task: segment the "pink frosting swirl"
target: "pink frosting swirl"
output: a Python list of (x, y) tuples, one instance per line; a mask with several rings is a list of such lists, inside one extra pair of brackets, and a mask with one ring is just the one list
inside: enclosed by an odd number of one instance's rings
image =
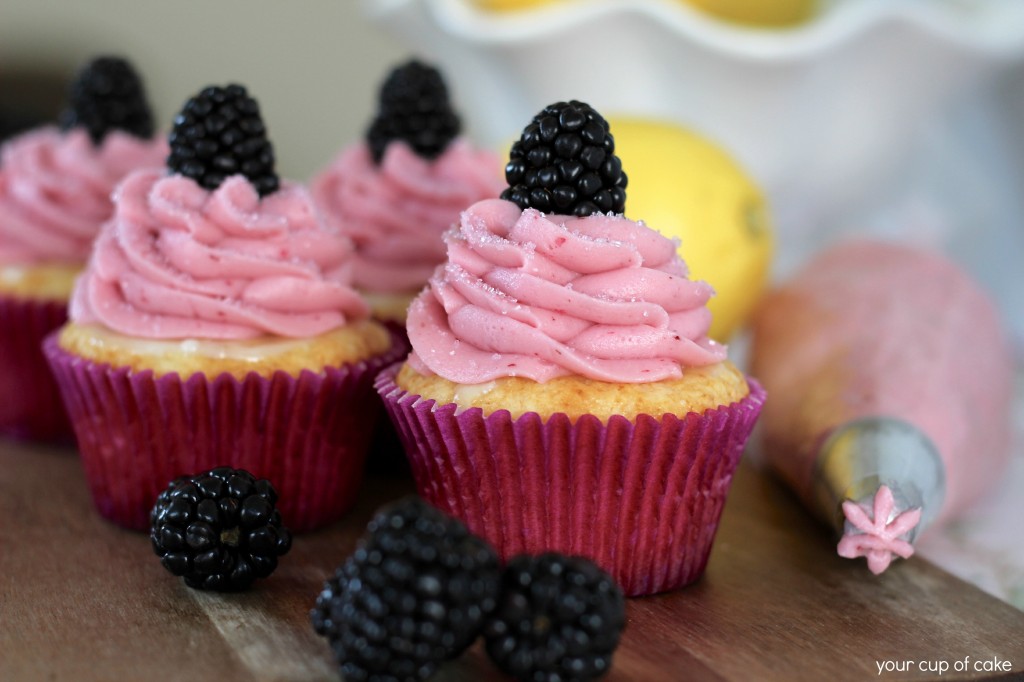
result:
[(78, 279), (70, 308), (71, 320), (82, 323), (97, 322), (129, 336), (148, 338), (243, 339), (266, 334), (299, 338), (317, 335), (368, 315), (368, 306), (351, 287), (351, 245), (348, 239), (325, 226), (307, 191), (300, 185), (285, 182), (280, 190), (261, 199), (243, 175), (229, 178), (212, 193), (182, 175), (166, 176), (163, 170), (142, 170), (129, 175), (117, 189), (115, 217), (102, 230), (85, 273)]
[(311, 190), (321, 209), (356, 245), (354, 280), (357, 287), (366, 291), (385, 293), (404, 293), (421, 289), (437, 265), (445, 260), (445, 249), (441, 235), (457, 220), (462, 210), (479, 200), (498, 196), (504, 186), (500, 159), (492, 153), (474, 149), (466, 138), (457, 138), (434, 160), (423, 160), (404, 142), (393, 142), (387, 148), (379, 167), (374, 163), (367, 144), (361, 143), (344, 150), (332, 164), (311, 181)]
[(100, 226), (113, 214), (112, 193), (118, 182), (130, 171), (141, 168), (162, 166), (168, 153), (166, 141), (161, 138), (142, 140), (121, 131), (110, 131), (99, 146), (94, 146), (85, 130), (75, 129), (64, 133), (54, 127), (44, 127), (26, 133), (6, 143), (0, 152), (0, 263), (36, 264), (41, 263), (85, 263)]
[(435, 373), (456, 383), (477, 384), (500, 377), (521, 376), (541, 382), (571, 374), (615, 383), (642, 383), (682, 377), (683, 367), (708, 365), (726, 359), (726, 348), (707, 337), (711, 317), (706, 304), (713, 292), (708, 283), (689, 280), (687, 267), (677, 254), (676, 243), (650, 228), (621, 216), (595, 215), (585, 218), (546, 215), (532, 209), (522, 211), (512, 202), (494, 199), (477, 203), (463, 212), (460, 224), (446, 235), (449, 262), (437, 268), (427, 287), (410, 306), (407, 327), (413, 350), (409, 361), (420, 374)]

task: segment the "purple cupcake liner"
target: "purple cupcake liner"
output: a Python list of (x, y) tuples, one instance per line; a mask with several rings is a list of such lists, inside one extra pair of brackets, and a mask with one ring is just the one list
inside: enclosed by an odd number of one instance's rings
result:
[(287, 526), (297, 532), (315, 529), (340, 518), (355, 501), (373, 428), (382, 411), (372, 389), (376, 373), (402, 356), (394, 346), (378, 357), (317, 373), (304, 370), (298, 377), (280, 371), (267, 378), (253, 373), (240, 380), (226, 373), (211, 378), (199, 373), (183, 379), (176, 373), (156, 377), (152, 371), (134, 372), (128, 368), (92, 362), (61, 349), (54, 333), (42, 346), (61, 391), (76, 434), (87, 481), (96, 507), (104, 517), (123, 527), (141, 530), (149, 528), (149, 513), (158, 494), (175, 478), (221, 466), (247, 469), (256, 476), (269, 479), (279, 493), (278, 507)]
[(0, 296), (0, 434), (22, 439), (52, 442), (73, 442), (73, 434), (58, 389), (41, 349), (44, 338), (66, 322), (66, 302), (58, 301), (24, 299), (12, 296)]
[(444, 511), (463, 520), (472, 531), (492, 543), (504, 561), (520, 553), (534, 554), (550, 550), (589, 557), (612, 575), (630, 597), (677, 589), (699, 578), (704, 571), (734, 472), (766, 396), (758, 382), (749, 379), (750, 395), (734, 404), (682, 416), (638, 415), (634, 421), (615, 415), (605, 423), (589, 414), (573, 422), (562, 412), (543, 419), (535, 412), (513, 419), (506, 409), (485, 416), (479, 407), (458, 411), (456, 404), (443, 405), (405, 392), (394, 383), (400, 363), (381, 371), (374, 383), (406, 447), (420, 495)]

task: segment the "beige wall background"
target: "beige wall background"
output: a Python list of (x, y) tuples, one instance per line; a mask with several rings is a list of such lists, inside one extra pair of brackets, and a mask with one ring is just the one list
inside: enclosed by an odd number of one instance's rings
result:
[(171, 3), (152, 0), (0, 0), (0, 71), (47, 68), (70, 76), (82, 62), (99, 53), (127, 55), (144, 76), (159, 125), (166, 130), (183, 101), (206, 85), (240, 82), (258, 99), (277, 154), (280, 175), (301, 180), (326, 163), (344, 145), (361, 136), (374, 111), (378, 84), (391, 66), (411, 55), (407, 49), (364, 18), (359, 0), (175, 0)]

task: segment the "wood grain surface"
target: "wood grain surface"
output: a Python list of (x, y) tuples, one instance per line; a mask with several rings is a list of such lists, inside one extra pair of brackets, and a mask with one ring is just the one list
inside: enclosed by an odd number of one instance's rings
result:
[[(309, 627), (308, 612), (325, 580), (350, 552), (374, 508), (413, 489), (406, 479), (368, 478), (355, 510), (329, 529), (298, 537), (276, 573), (247, 593), (232, 596), (191, 591), (165, 571), (151, 551), (147, 537), (108, 525), (93, 510), (74, 451), (26, 446), (0, 441), (0, 681), (71, 680), (78, 682), (117, 680), (338, 680), (327, 644)], [(916, 558), (900, 563), (881, 576), (872, 576), (863, 564), (839, 559), (829, 538), (773, 480), (744, 464), (737, 474), (706, 575), (697, 584), (673, 593), (628, 601), (628, 624), (608, 682), (631, 680), (907, 680), (1020, 679), (1024, 670), (1024, 613)], [(443, 668), (435, 679), (461, 681), (501, 679), (478, 646)], [(974, 662), (1010, 661), (1014, 674), (973, 673)], [(879, 673), (878, 665), (888, 660), (910, 670)], [(954, 672), (954, 665), (970, 655), (968, 674)], [(950, 669), (938, 676), (943, 661)]]

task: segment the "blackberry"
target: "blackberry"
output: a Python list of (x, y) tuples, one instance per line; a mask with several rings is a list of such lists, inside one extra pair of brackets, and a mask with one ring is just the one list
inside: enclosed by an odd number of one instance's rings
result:
[(328, 639), (345, 680), (424, 680), (436, 671), (441, 663), (460, 654), (478, 637), (485, 619), (496, 604), (500, 575), (497, 556), (492, 548), (481, 539), (469, 533), (461, 522), (449, 517), (417, 497), (409, 497), (381, 509), (367, 527), (367, 531), (352, 554), (326, 584), (310, 614), (314, 629)]
[(450, 105), (448, 89), (438, 69), (416, 60), (412, 60), (390, 71), (380, 90), (378, 112), (365, 135), (374, 160), (378, 165), (383, 158), (386, 147), (392, 140), (402, 140), (409, 144), (418, 155), (426, 159), (433, 159), (439, 156), (460, 131), (460, 120)]
[(106, 56), (94, 59), (88, 63), (77, 73), (69, 88), (67, 108), (60, 114), (59, 123), (66, 130), (76, 127), (84, 127), (95, 145), (99, 145), (110, 130), (118, 129), (143, 139), (152, 137), (154, 125), (152, 114), (141, 78), (127, 60), (119, 57)]
[(583, 216), (599, 212), (624, 213), (627, 180), (619, 157), (615, 155), (615, 145), (606, 120), (588, 104), (574, 100), (549, 105), (536, 115), (523, 131), (521, 138), (512, 145), (505, 174), (509, 187), (500, 195), (523, 209), (531, 207), (546, 213)]
[(498, 607), (489, 619), (484, 630), (487, 653), (498, 668), (520, 680), (544, 680), (548, 682), (580, 681), (593, 679), (607, 673), (625, 623), (624, 595), (612, 578), (592, 562), (582, 557), (568, 557), (554, 552), (535, 556), (520, 555), (509, 562), (502, 576), (502, 591)]
[(272, 193), (278, 189), (280, 183), (274, 169), (275, 159), (272, 144), (268, 139), (257, 101), (249, 95), (245, 87), (233, 83), (225, 87), (209, 86), (188, 100), (174, 120), (169, 140), (171, 150), (166, 164), (172, 171), (191, 178), (207, 189), (215, 189), (228, 177), (241, 173), (251, 182), (261, 197)]
[(182, 578), (192, 588), (225, 591), (246, 589), (256, 578), (266, 578), (276, 569), (278, 558), (290, 551), (291, 533), (283, 525), (276, 507), (277, 493), (267, 479), (257, 479), (247, 471), (221, 467), (204, 473), (175, 480), (160, 494), (150, 515), (152, 547), (166, 569)]

